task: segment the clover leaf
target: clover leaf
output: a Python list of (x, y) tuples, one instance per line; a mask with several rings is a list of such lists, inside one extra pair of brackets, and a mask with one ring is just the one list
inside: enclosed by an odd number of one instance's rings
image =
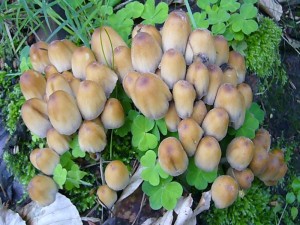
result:
[(144, 181), (142, 187), (143, 192), (148, 196), (149, 196), (150, 205), (152, 209), (157, 210), (163, 207), (167, 210), (171, 210), (174, 209), (177, 203), (178, 199), (182, 196), (183, 190), (182, 186), (178, 182), (172, 181), (172, 177), (169, 177), (165, 179), (162, 179), (160, 184), (156, 186), (152, 186), (149, 182)]
[(210, 4), (213, 4), (219, 1), (217, 0), (197, 0), (197, 3), (198, 7), (206, 11), (210, 8)]
[(265, 113), (260, 107), (257, 103), (252, 103), (249, 109), (249, 112), (258, 120), (260, 124), (262, 124), (264, 119)]
[(240, 3), (239, 3), (235, 0), (221, 0), (220, 5), (220, 7), (224, 9), (225, 10), (230, 11), (232, 13), (236, 11), (240, 8)]
[(245, 19), (250, 19), (256, 17), (258, 12), (258, 9), (252, 4), (251, 4), (246, 3), (242, 5), (240, 9), (240, 13), (244, 20)]
[(197, 12), (193, 14), (193, 16), (197, 26), (197, 28), (202, 28), (207, 29), (209, 27), (209, 23), (207, 19), (207, 13), (205, 12), (200, 12), (202, 13)]
[(157, 157), (155, 152), (151, 150), (150, 150), (146, 152), (146, 153), (141, 159), (141, 164), (144, 168), (141, 174), (142, 179), (149, 182), (151, 185), (156, 186), (158, 185), (160, 181), (160, 177), (164, 178), (164, 179), (168, 177), (169, 175), (163, 171), (156, 159)]
[(153, 0), (148, 0), (145, 2), (144, 9), (144, 10), (141, 16), (144, 19), (143, 23), (146, 24), (153, 24), (151, 25), (159, 24), (163, 23), (166, 19), (167, 18), (169, 9), (167, 4), (163, 2), (160, 2), (155, 8), (155, 1)]
[(210, 183), (211, 183), (216, 179), (217, 175), (217, 169), (214, 170), (210, 172), (207, 172), (200, 169), (196, 166), (194, 162), (194, 158), (192, 158), (189, 160), (189, 164), (186, 176), (187, 183), (192, 186), (194, 186), (199, 190), (203, 190), (207, 188), (209, 182)]
[(132, 2), (126, 5), (125, 10), (126, 8), (127, 17), (133, 18), (133, 19), (141, 17), (142, 14), (144, 10), (144, 5), (142, 3), (135, 1), (133, 2)]
[(165, 119), (159, 119), (161, 120), (156, 120), (155, 123), (155, 125), (152, 131), (150, 132), (156, 136), (158, 141), (160, 141), (160, 134), (167, 135), (168, 132), (166, 124), (164, 120)]
[(81, 149), (79, 145), (78, 139), (78, 135), (77, 135), (71, 140), (70, 145), (71, 150), (72, 148), (72, 155), (76, 158), (81, 158), (85, 157), (86, 153), (83, 151)]
[(71, 170), (67, 172), (67, 176), (65, 184), (65, 188), (68, 190), (70, 190), (74, 188), (74, 187), (79, 188), (79, 185), (81, 184), (90, 185), (88, 186), (92, 185), (86, 182), (84, 182), (81, 180), (87, 173), (85, 172), (80, 170), (78, 165), (76, 164), (74, 164), (71, 169)]
[(259, 123), (258, 119), (256, 119), (254, 115), (247, 110), (246, 112), (244, 124), (236, 131), (236, 137), (242, 136), (247, 137), (251, 139), (253, 139), (255, 136), (255, 132), (259, 127)]
[(64, 168), (63, 168), (61, 164), (58, 164), (55, 169), (53, 173), (53, 179), (58, 185), (60, 189), (62, 189), (64, 184), (65, 184), (67, 177), (67, 170)]

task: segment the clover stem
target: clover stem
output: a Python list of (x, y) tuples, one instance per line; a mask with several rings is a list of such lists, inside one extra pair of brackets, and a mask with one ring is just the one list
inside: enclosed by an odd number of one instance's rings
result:
[(197, 27), (195, 20), (190, 7), (189, 2), (188, 0), (184, 0), (184, 2), (188, 12), (188, 14), (190, 18), (193, 28), (196, 29)]

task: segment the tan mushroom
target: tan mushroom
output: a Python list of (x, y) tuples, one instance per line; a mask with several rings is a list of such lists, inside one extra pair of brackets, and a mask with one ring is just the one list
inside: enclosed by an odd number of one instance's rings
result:
[(118, 160), (114, 160), (109, 163), (105, 169), (104, 176), (105, 174), (105, 180), (108, 186), (112, 189), (116, 191), (118, 191), (124, 189), (129, 183), (129, 172), (127, 168), (123, 162)]
[(21, 75), (19, 83), (20, 83), (20, 87), (21, 91), (27, 101), (28, 99), (35, 98), (44, 99), (44, 97), (46, 90), (46, 81), (44, 77), (39, 73), (33, 70), (27, 70)]
[(50, 65), (50, 63), (48, 55), (48, 45), (46, 42), (40, 41), (36, 43), (31, 45), (29, 56), (30, 54), (30, 59), (33, 69), (41, 73), (43, 73), (46, 66)]
[(216, 51), (216, 59), (215, 64), (219, 66), (220, 66), (228, 62), (229, 56), (229, 46), (227, 41), (223, 35), (216, 35), (218, 36), (214, 36), (214, 43)]
[(98, 187), (97, 191), (97, 195), (102, 204), (103, 204), (109, 209), (111, 209), (113, 205), (114, 205), (117, 200), (117, 195), (116, 191), (113, 190), (106, 185), (102, 185)]
[(106, 103), (103, 111), (101, 115), (101, 120), (105, 129), (114, 129), (119, 128), (124, 124), (125, 120), (125, 115), (124, 110), (121, 103), (118, 99), (114, 98), (109, 98)]
[(239, 53), (235, 51), (230, 51), (229, 55), (228, 64), (236, 70), (238, 78), (238, 83), (241, 83), (245, 81), (246, 69), (245, 60), (243, 56)]

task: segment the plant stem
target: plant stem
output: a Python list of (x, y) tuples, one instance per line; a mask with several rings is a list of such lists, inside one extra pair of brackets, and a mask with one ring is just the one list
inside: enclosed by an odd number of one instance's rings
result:
[(280, 225), (280, 223), (282, 219), (288, 204), (286, 203), (282, 213), (278, 222), (277, 225)]
[(195, 20), (193, 16), (192, 11), (190, 7), (189, 2), (188, 0), (184, 0), (185, 5), (187, 9), (188, 13), (189, 16), (194, 30), (195, 28), (196, 30), (197, 26)]

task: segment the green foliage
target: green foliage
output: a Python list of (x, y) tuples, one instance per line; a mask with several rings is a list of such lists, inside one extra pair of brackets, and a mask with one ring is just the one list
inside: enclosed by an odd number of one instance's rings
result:
[(214, 170), (210, 172), (207, 172), (200, 169), (196, 166), (194, 162), (194, 158), (191, 158), (189, 161), (188, 170), (187, 168), (186, 177), (187, 182), (190, 186), (194, 186), (196, 189), (201, 190), (207, 189), (208, 183), (212, 183), (217, 177), (217, 169)]
[(166, 19), (168, 15), (168, 6), (166, 3), (162, 2), (160, 2), (156, 7), (155, 5), (155, 1), (153, 0), (147, 0), (145, 3), (145, 8), (141, 16), (144, 19), (143, 23), (146, 24), (153, 24), (151, 25), (159, 24), (163, 23)]
[(272, 20), (266, 17), (261, 17), (258, 30), (245, 38), (248, 47), (246, 51), (246, 64), (249, 70), (256, 73), (266, 87), (270, 81), (268, 78), (274, 79), (283, 85), (287, 80), (287, 75), (282, 67), (279, 52), (279, 44), (281, 40), (282, 32), (281, 28)]
[(86, 153), (83, 151), (81, 149), (79, 145), (78, 139), (78, 135), (75, 135), (72, 139), (70, 143), (70, 147), (72, 150), (71, 149), (72, 155), (75, 158), (81, 158), (85, 157)]
[(215, 224), (222, 225), (247, 225), (251, 224), (260, 225), (274, 224), (270, 218), (273, 218), (272, 213), (269, 204), (271, 196), (269, 190), (259, 184), (255, 182), (252, 186), (246, 193), (244, 197), (240, 197), (235, 201), (233, 205), (225, 209), (218, 209), (212, 206), (211, 207), (208, 213), (205, 213), (205, 218), (208, 224), (215, 225)]
[(152, 209), (157, 210), (163, 207), (168, 210), (170, 210), (174, 209), (177, 203), (178, 199), (182, 196), (183, 190), (182, 186), (177, 182), (176, 181), (172, 181), (172, 177), (168, 177), (167, 179), (162, 179), (159, 185), (155, 186), (153, 186), (148, 182), (144, 181), (142, 187), (143, 192), (148, 196), (149, 196), (150, 205)]

